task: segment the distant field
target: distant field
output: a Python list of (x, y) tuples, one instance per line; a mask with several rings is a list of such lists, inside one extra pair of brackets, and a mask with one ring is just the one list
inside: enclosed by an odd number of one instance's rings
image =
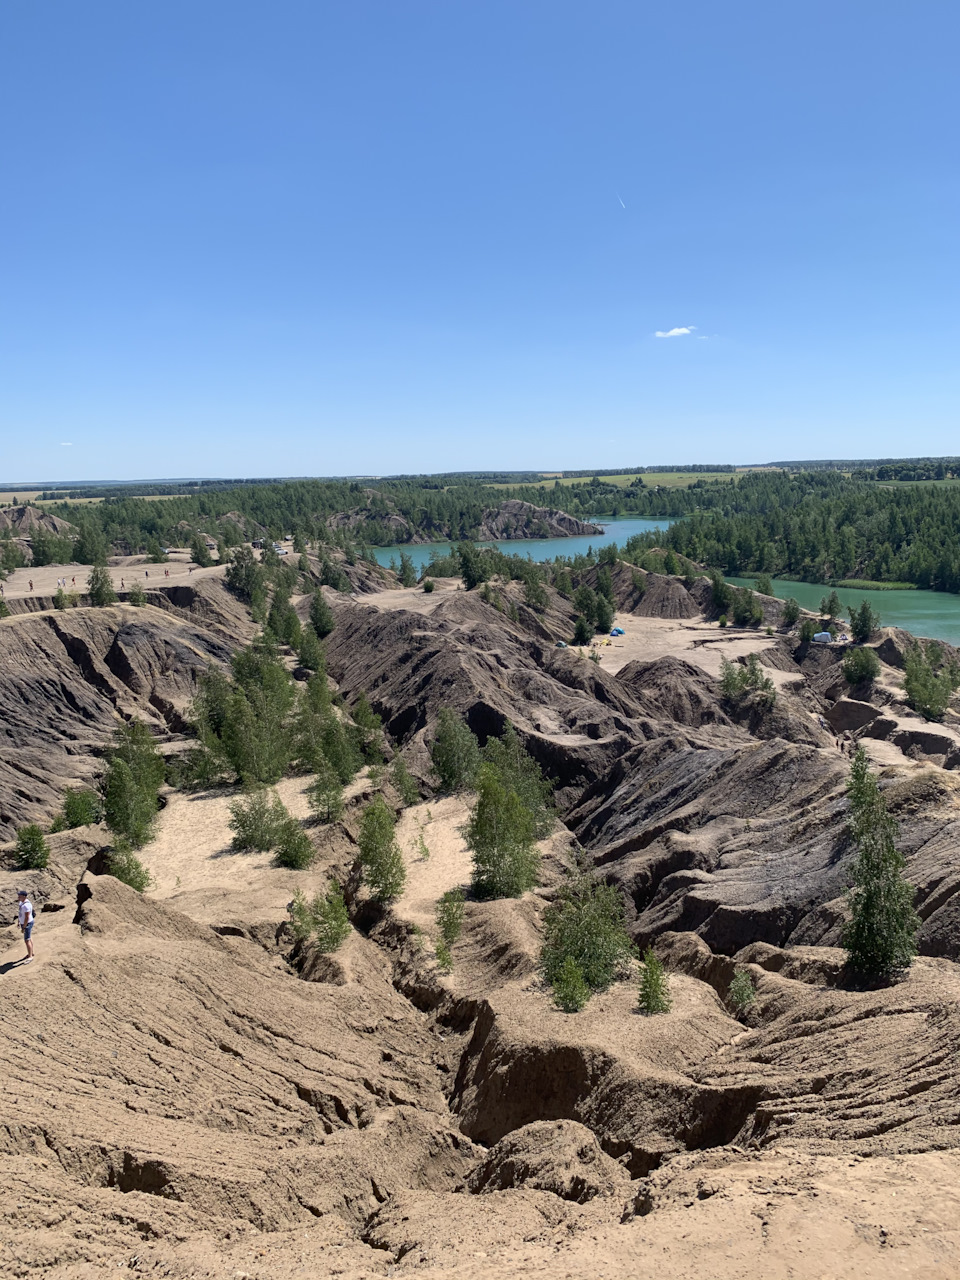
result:
[[(676, 488), (688, 487), (698, 479), (733, 481), (737, 479), (737, 474), (725, 472), (659, 472), (657, 473), (644, 473), (643, 477), (646, 487)], [(552, 488), (557, 481), (563, 487), (586, 483), (590, 477), (555, 477), (538, 482), (530, 482), (526, 485), (504, 483), (494, 484), (487, 486), (500, 489), (510, 489), (526, 487)], [(606, 475), (599, 477), (603, 482), (626, 488), (637, 478), (638, 473), (626, 473), (617, 475)]]
[(32, 491), (16, 492), (7, 491), (5, 492), (0, 492), (0, 505), (20, 505), (31, 502), (36, 498), (41, 491)]

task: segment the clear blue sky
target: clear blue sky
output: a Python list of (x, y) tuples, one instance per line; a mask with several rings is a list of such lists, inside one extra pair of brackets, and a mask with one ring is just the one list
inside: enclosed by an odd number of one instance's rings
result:
[(952, 2), (693, 0), (680, 4), (555, 0), (5, 0), (0, 9), (0, 480), (347, 473), (958, 453), (958, 352), (960, 8)]

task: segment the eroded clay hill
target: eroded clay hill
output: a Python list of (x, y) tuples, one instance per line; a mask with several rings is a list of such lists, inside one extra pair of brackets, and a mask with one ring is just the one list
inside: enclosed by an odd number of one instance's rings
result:
[[(350, 789), (341, 823), (309, 830), (317, 859), (304, 873), (230, 851), (223, 792), (168, 794), (148, 860), (158, 883), (143, 897), (102, 873), (106, 833), (95, 827), (51, 837), (51, 867), (25, 877), (40, 908), (37, 963), (21, 970), (13, 931), (0, 971), (0, 1272), (81, 1278), (119, 1269), (184, 1276), (398, 1275), (636, 1277), (954, 1277), (960, 1267), (960, 1086), (954, 1066), (960, 1045), (955, 774), (951, 766), (952, 724), (926, 731), (903, 704), (896, 634), (878, 639), (883, 675), (870, 690), (846, 688), (834, 650), (806, 652), (785, 636), (717, 630), (699, 585), (653, 575), (640, 594), (630, 571), (621, 572), (624, 638), (597, 649), (598, 663), (554, 643), (571, 632), (572, 608), (554, 594), (544, 614), (530, 612), (512, 583), (488, 602), (445, 581), (433, 594), (389, 589), (352, 600), (328, 593), (337, 616), (327, 663), (349, 707), (363, 689), (428, 796), (399, 815), (408, 886), (388, 911), (375, 907), (357, 885), (354, 864), (360, 807), (379, 789), (400, 810), (389, 784), (362, 776)], [(93, 765), (118, 717), (135, 714), (173, 735), (200, 670), (249, 635), (249, 622), (217, 583), (187, 603), (14, 618), (0, 624), (6, 703), (40, 779), (43, 759), (29, 725), (45, 726), (60, 756)], [(439, 971), (432, 946), (435, 900), (470, 877), (462, 830), (470, 798), (431, 795), (426, 744), (440, 706), (455, 706), (482, 737), (510, 722), (556, 782), (562, 823), (542, 845), (542, 887), (518, 900), (469, 902), (451, 973)], [(900, 825), (923, 921), (921, 956), (902, 982), (878, 991), (853, 987), (836, 944), (848, 863), (844, 792), (849, 703), (863, 708), (855, 732), (871, 752)], [(635, 980), (626, 976), (573, 1017), (557, 1012), (537, 972), (542, 914), (570, 865), (575, 840), (624, 895), (635, 939), (654, 942), (669, 968), (673, 1010), (653, 1019), (637, 1014)], [(285, 907), (297, 886), (311, 895), (333, 875), (346, 884), (355, 930), (333, 957), (293, 940)], [(756, 651), (779, 691), (775, 710), (723, 701), (717, 683), (721, 655), (737, 661)], [(757, 1003), (739, 1020), (725, 1002), (735, 965), (748, 968)], [(280, 783), (291, 812), (306, 817), (302, 778)], [(7, 848), (0, 878), (5, 903), (18, 883)], [(878, 717), (896, 727), (871, 738)]]

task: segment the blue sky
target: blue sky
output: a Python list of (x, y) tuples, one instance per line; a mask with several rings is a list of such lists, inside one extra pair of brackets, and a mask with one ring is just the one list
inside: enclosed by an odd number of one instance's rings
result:
[(951, 3), (806, 2), (570, 3), (566, 0), (188, 0), (6, 0), (0, 8), (0, 480), (367, 473), (513, 467), (554, 469), (639, 464), (956, 453), (959, 380), (958, 6)]

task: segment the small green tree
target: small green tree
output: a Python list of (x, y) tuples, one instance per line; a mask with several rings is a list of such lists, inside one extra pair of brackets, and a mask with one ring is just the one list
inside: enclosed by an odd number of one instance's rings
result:
[(301, 890), (297, 890), (289, 909), (294, 935), (304, 942), (312, 936), (319, 951), (326, 953), (335, 952), (352, 932), (349, 916), (343, 894), (335, 879), (330, 884), (325, 894), (317, 893), (309, 903)]
[(833, 621), (841, 616), (842, 606), (840, 599), (836, 591), (832, 590), (828, 595), (823, 597), (820, 602), (820, 612), (821, 616), (829, 621)]
[(143, 587), (137, 579), (132, 584), (127, 595), (127, 602), (131, 605), (137, 607), (144, 607), (148, 601)]
[(101, 784), (104, 818), (113, 834), (138, 849), (153, 837), (153, 829), (157, 812), (156, 792), (139, 785), (133, 771), (127, 761), (118, 755), (111, 760)]
[(772, 680), (765, 675), (757, 654), (750, 653), (745, 664), (729, 662), (725, 657), (721, 659), (720, 689), (723, 696), (729, 703), (738, 704), (752, 693), (755, 701), (764, 707), (769, 708), (773, 706), (776, 700), (776, 690)]
[(734, 590), (732, 594), (732, 611), (735, 624), (742, 627), (759, 625), (763, 619), (763, 611), (750, 588), (740, 588)]
[(851, 607), (849, 611), (851, 636), (856, 643), (861, 644), (868, 643), (873, 633), (880, 627), (880, 619), (867, 600), (863, 600), (858, 608)]
[(850, 649), (845, 653), (842, 664), (842, 668), (845, 679), (848, 683), (854, 686), (873, 680), (880, 674), (881, 664), (874, 649), (857, 647)]
[(267, 852), (275, 848), (279, 842), (284, 824), (290, 815), (279, 796), (263, 787), (256, 787), (229, 805), (230, 818), (228, 825), (233, 832), (232, 849), (239, 851), (258, 851)]
[(314, 766), (316, 775), (307, 790), (308, 800), (312, 810), (316, 813), (320, 821), (327, 824), (337, 821), (342, 815), (344, 806), (343, 795), (343, 786), (337, 772), (326, 758), (321, 754), (316, 758)]
[(214, 563), (205, 539), (199, 534), (194, 536), (191, 542), (191, 559), (193, 563), (201, 567), (209, 567)]
[(668, 1012), (672, 1005), (667, 976), (663, 965), (649, 946), (644, 952), (639, 993), (639, 1007), (646, 1014), (658, 1014)]
[(317, 634), (312, 625), (308, 625), (302, 628), (299, 647), (299, 662), (302, 667), (312, 671), (319, 671), (324, 666), (323, 652)]
[(287, 869), (302, 870), (310, 866), (316, 853), (312, 843), (300, 823), (289, 814), (280, 825), (276, 847), (275, 858), (277, 865)]
[(49, 848), (39, 824), (31, 823), (17, 830), (16, 847), (18, 870), (42, 870), (48, 866), (49, 858)]
[(500, 736), (489, 738), (482, 754), (484, 761), (495, 769), (504, 785), (515, 791), (534, 817), (536, 838), (541, 840), (550, 834), (556, 822), (551, 797), (553, 782), (543, 778), (541, 768), (525, 748), (512, 725), (508, 722)]
[(68, 606), (68, 598), (67, 594), (62, 587), (58, 587), (53, 598), (54, 608), (58, 611), (65, 611)]
[(755, 579), (754, 588), (758, 594), (769, 596), (773, 596), (774, 592), (772, 580), (769, 574), (762, 573)]
[(780, 615), (780, 622), (782, 626), (789, 628), (794, 626), (798, 621), (800, 616), (801, 608), (798, 601), (794, 598), (790, 597), (783, 602)]
[(590, 622), (583, 615), (579, 615), (576, 620), (573, 638), (573, 643), (579, 646), (590, 644), (593, 634), (593, 628)]
[(465, 896), (462, 888), (455, 888), (445, 892), (439, 900), (436, 909), (436, 922), (443, 941), (451, 948), (459, 938), (463, 928), (465, 913)]
[(64, 796), (62, 811), (64, 829), (71, 829), (99, 822), (102, 815), (101, 799), (93, 789), (77, 789), (67, 791)]
[(733, 590), (725, 581), (722, 574), (717, 570), (713, 570), (710, 574), (712, 593), (712, 606), (719, 613), (726, 613), (731, 607), (733, 594)]
[(118, 598), (112, 584), (111, 576), (105, 564), (97, 564), (92, 567), (87, 580), (87, 592), (91, 605), (98, 607), (105, 607), (116, 603)]
[(612, 982), (622, 964), (632, 953), (632, 943), (626, 930), (622, 898), (617, 889), (601, 881), (582, 867), (578, 867), (544, 914), (540, 964), (546, 981), (555, 986), (567, 959), (573, 959), (583, 980), (592, 991), (603, 990)]
[(595, 626), (597, 634), (605, 634), (609, 632), (613, 624), (615, 613), (614, 606), (605, 596), (598, 594), (596, 598), (595, 619)]
[(910, 965), (917, 949), (916, 938), (919, 922), (913, 906), (915, 889), (904, 877), (905, 860), (896, 847), (897, 828), (888, 811), (876, 777), (870, 770), (867, 757), (862, 747), (858, 747), (853, 759), (848, 786), (850, 802), (850, 829), (857, 847), (857, 856), (853, 869), (853, 885), (849, 897), (850, 919), (843, 929), (842, 940), (852, 967), (870, 977), (887, 978), (895, 971)]
[(941, 720), (949, 705), (951, 695), (960, 683), (960, 670), (953, 663), (943, 663), (941, 646), (929, 641), (925, 648), (915, 641), (904, 654), (904, 687), (909, 705), (928, 720)]
[(480, 761), (480, 750), (476, 738), (464, 721), (450, 707), (442, 707), (439, 713), (436, 733), (431, 751), (432, 763), (442, 789), (449, 794), (472, 787)]
[(395, 757), (391, 769), (391, 781), (403, 804), (409, 806), (418, 803), (420, 799), (420, 791), (417, 783), (411, 774), (402, 756), (398, 753)]
[(575, 1013), (580, 1011), (586, 1006), (591, 994), (591, 990), (574, 958), (568, 955), (560, 967), (553, 985), (553, 996), (555, 1005), (564, 1013)]
[(362, 812), (358, 845), (359, 858), (364, 881), (377, 901), (386, 902), (399, 897), (403, 890), (406, 879), (406, 871), (401, 851), (395, 837), (395, 817), (379, 795)]
[(431, 593), (435, 591), (435, 583), (432, 579), (428, 578), (423, 581), (422, 588), (424, 593)]
[(473, 853), (473, 886), (478, 897), (518, 897), (536, 886), (539, 872), (539, 854), (536, 847), (536, 818), (516, 791), (506, 786), (496, 768), (485, 762), (478, 771), (476, 785), (477, 799), (464, 832), (467, 843)]
[(152, 887), (154, 883), (151, 873), (140, 860), (126, 841), (118, 839), (108, 857), (109, 874), (142, 894)]
[(756, 990), (748, 970), (741, 968), (736, 968), (728, 992), (728, 999), (730, 1004), (739, 1015), (755, 1002)]
[(804, 618), (800, 625), (799, 632), (799, 639), (801, 643), (808, 644), (813, 641), (814, 636), (817, 632), (817, 627), (813, 619), (808, 618)]
[(409, 588), (415, 586), (417, 582), (417, 576), (411, 556), (407, 553), (402, 551), (400, 555), (399, 578), (401, 585), (405, 588)]

